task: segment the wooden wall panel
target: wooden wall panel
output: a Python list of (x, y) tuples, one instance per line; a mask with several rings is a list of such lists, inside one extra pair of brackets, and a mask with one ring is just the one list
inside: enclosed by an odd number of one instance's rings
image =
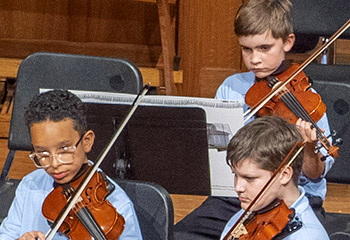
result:
[(338, 64), (350, 64), (350, 40), (348, 39), (337, 39), (335, 45), (335, 63)]
[[(33, 52), (44, 51), (114, 57), (122, 57), (144, 67), (155, 67), (159, 61), (161, 50), (159, 23), (156, 1), (116, 0), (25, 0), (1, 0), (0, 5), (0, 23), (2, 27), (0, 31), (0, 57), (17, 58), (24, 58)], [(181, 67), (184, 71), (184, 84), (178, 88), (182, 90), (181, 95), (213, 97), (216, 89), (226, 76), (240, 69), (240, 53), (233, 31), (233, 17), (242, 0), (222, 0), (218, 1), (206, 0), (181, 0), (179, 4), (179, 27), (177, 43), (178, 49), (178, 54), (181, 58)], [(170, 12), (173, 21), (177, 9), (171, 0)]]
[(8, 0), (2, 0), (0, 4), (1, 20), (3, 31), (1, 38), (37, 39), (56, 40), (62, 40), (78, 42), (94, 42), (125, 43), (155, 45), (160, 45), (159, 29), (157, 8), (156, 4), (139, 2), (130, 0), (46, 0), (33, 0), (29, 1), (21, 0), (14, 1)]
[[(11, 179), (20, 179), (31, 172), (37, 168), (35, 166), (28, 156), (30, 152), (26, 151), (17, 151), (15, 155), (8, 177)], [(8, 152), (7, 143), (7, 139), (2, 139), (0, 138), (0, 171), (2, 171)]]
[(0, 3), (0, 47), (1, 57), (23, 58), (36, 51), (49, 51), (106, 56), (122, 57), (144, 66), (155, 66), (158, 60), (161, 51), (160, 46), (160, 34), (157, 7), (155, 3), (126, 0), (21, 0), (15, 1), (3, 0)]
[(186, 1), (180, 1), (179, 40), (179, 54), (181, 58), (181, 66), (184, 72), (183, 89), (183, 94), (191, 96), (214, 97), (217, 88), (227, 76), (240, 70), (240, 49), (233, 31), (233, 22), (235, 13), (242, 1), (238, 0), (223, 0), (219, 1), (203, 0), (196, 0)]

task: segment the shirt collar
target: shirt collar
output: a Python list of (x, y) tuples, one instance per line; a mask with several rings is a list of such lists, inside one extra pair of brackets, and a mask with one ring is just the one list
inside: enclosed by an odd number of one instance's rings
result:
[(305, 191), (303, 187), (299, 186), (298, 185), (298, 189), (300, 193), (300, 195), (296, 200), (290, 207), (290, 208), (294, 208), (296, 211), (297, 212), (301, 212), (305, 211), (308, 206), (309, 206), (309, 202), (307, 198), (305, 196)]

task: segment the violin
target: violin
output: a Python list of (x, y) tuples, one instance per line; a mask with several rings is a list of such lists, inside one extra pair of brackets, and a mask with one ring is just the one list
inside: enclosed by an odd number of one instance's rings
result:
[[(53, 223), (50, 229), (45, 236), (47, 240), (51, 240), (59, 229), (70, 236), (71, 240), (89, 240), (93, 239), (104, 240), (112, 240), (117, 239), (122, 232), (124, 227), (124, 220), (122, 216), (117, 213), (112, 205), (105, 199), (109, 192), (107, 188), (106, 182), (97, 171), (102, 162), (122, 132), (129, 120), (136, 110), (142, 99), (146, 94), (150, 88), (150, 84), (146, 84), (137, 96), (132, 104), (131, 109), (125, 117), (120, 126), (113, 135), (110, 141), (105, 148), (100, 154), (94, 165), (90, 166), (84, 175), (81, 181), (75, 180), (68, 185), (60, 186), (54, 189), (45, 200), (43, 206), (43, 215), (48, 216), (48, 220)], [(64, 206), (57, 206), (58, 201), (61, 203), (65, 203)], [(57, 209), (61, 209), (58, 213)]]
[(261, 199), (276, 178), (278, 173), (280, 173), (282, 169), (290, 166), (294, 160), (301, 152), (305, 146), (305, 142), (297, 142), (286, 156), (267, 182), (259, 192), (233, 226), (223, 238), (225, 240), (231, 240), (235, 239), (244, 240), (265, 240), (278, 239), (279, 236), (281, 240), (287, 235), (300, 228), (302, 223), (295, 222), (297, 223), (290, 227), (288, 225), (293, 219), (295, 215), (294, 209), (289, 209), (283, 200), (277, 199), (266, 207), (258, 211), (254, 211), (254, 208)]
[[(107, 186), (107, 180), (102, 176), (100, 172), (95, 172), (84, 191), (79, 201), (69, 213), (60, 227), (59, 230), (71, 239), (118, 239), (122, 232), (123, 231), (125, 222), (123, 217), (118, 213), (114, 207), (106, 198), (110, 192)], [(70, 183), (56, 186), (46, 198), (42, 206), (42, 212), (44, 216), (49, 222), (53, 223), (67, 202), (86, 175), (86, 173), (92, 167), (90, 166), (84, 169), (84, 173), (79, 178)], [(92, 227), (91, 222), (96, 225)]]
[[(334, 35), (306, 60), (301, 65), (293, 64), (282, 73), (276, 76), (269, 77), (264, 81), (256, 82), (248, 91), (245, 97), (245, 100), (250, 109), (244, 113), (245, 118), (245, 122), (256, 114), (261, 116), (270, 115), (277, 115), (294, 124), (298, 118), (310, 122), (316, 130), (318, 139), (321, 144), (327, 151), (330, 156), (337, 158), (339, 148), (335, 145), (340, 145), (342, 142), (341, 138), (336, 140), (336, 144), (332, 145), (328, 139), (317, 126), (316, 123), (326, 111), (326, 107), (318, 94), (314, 93), (310, 90), (310, 84), (306, 76), (303, 71), (305, 67), (309, 64), (344, 32), (350, 25), (350, 18)], [(326, 158), (322, 158), (324, 161)]]
[(301, 222), (295, 222), (284, 234), (284, 229), (286, 229), (287, 224), (291, 223), (295, 215), (295, 211), (287, 206), (284, 201), (279, 199), (275, 199), (272, 203), (263, 209), (253, 213), (244, 223), (247, 233), (239, 238), (240, 240), (257, 239), (272, 239), (283, 238), (288, 234), (298, 229), (302, 226)]
[[(303, 71), (301, 71), (280, 91), (276, 94), (264, 105), (257, 111), (256, 116), (262, 116), (277, 115), (294, 125), (299, 118), (311, 123), (316, 130), (317, 137), (323, 147), (327, 150), (328, 154), (336, 158), (338, 157), (338, 151), (339, 147), (332, 145), (321, 129), (317, 126), (316, 122), (319, 121), (326, 111), (326, 107), (319, 94), (311, 91), (311, 85), (307, 77)], [(276, 72), (264, 80), (256, 82), (246, 93), (245, 100), (248, 106), (255, 106), (262, 98), (270, 93), (271, 89), (275, 88), (280, 84), (286, 81), (290, 75), (301, 66), (296, 63), (292, 63), (289, 61), (284, 61)]]
[[(292, 79), (286, 87), (279, 92), (257, 112), (257, 116), (262, 116), (277, 115), (284, 119), (290, 123), (295, 124), (299, 117), (300, 118), (309, 122), (314, 123), (321, 119), (321, 118), (326, 111), (326, 107), (319, 94), (312, 92), (310, 88), (312, 86), (304, 72), (300, 72), (296, 77)], [(286, 70), (280, 74), (268, 76), (265, 80), (256, 82), (246, 93), (245, 100), (248, 106), (253, 106), (257, 103), (275, 87), (282, 82), (284, 82), (290, 75), (294, 71), (299, 67), (299, 64), (284, 60), (280, 68), (288, 70)]]

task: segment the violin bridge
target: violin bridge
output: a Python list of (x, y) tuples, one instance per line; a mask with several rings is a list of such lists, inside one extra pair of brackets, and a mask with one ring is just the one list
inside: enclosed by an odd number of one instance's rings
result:
[(245, 227), (244, 226), (243, 222), (239, 223), (236, 227), (230, 234), (228, 239), (231, 240), (237, 239), (241, 236), (247, 234), (248, 234), (248, 233)]

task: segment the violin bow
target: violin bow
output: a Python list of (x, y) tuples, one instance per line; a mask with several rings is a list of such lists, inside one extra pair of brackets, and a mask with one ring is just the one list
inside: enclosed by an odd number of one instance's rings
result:
[(270, 93), (262, 99), (254, 106), (246, 111), (243, 115), (245, 119), (244, 118), (244, 123), (246, 122), (252, 117), (271, 99), (278, 93), (293, 79), (302, 71), (317, 57), (327, 48), (345, 31), (349, 28), (350, 24), (350, 18), (336, 33), (332, 35), (328, 42), (326, 42), (322, 45), (321, 45), (317, 51), (316, 51), (299, 66), (299, 68), (294, 71), (289, 78), (282, 83), (277, 87), (273, 89)]
[(101, 153), (96, 162), (91, 168), (85, 178), (81, 183), (74, 193), (74, 196), (70, 198), (65, 206), (62, 210), (55, 222), (53, 227), (49, 229), (45, 236), (47, 240), (51, 240), (54, 236), (65, 219), (80, 197), (81, 194), (106, 156), (121, 133), (125, 127), (129, 120), (136, 110), (140, 103), (142, 99), (146, 94), (150, 88), (150, 84), (146, 84), (141, 91), (137, 96), (132, 104), (132, 108), (126, 116), (120, 126), (117, 130), (112, 137), (111, 141), (109, 143)]
[[(240, 217), (227, 233), (223, 239), (224, 240), (232, 240), (236, 238), (238, 238), (243, 234), (247, 234), (247, 232), (244, 226), (244, 221), (251, 215), (252, 211), (252, 210), (261, 199), (273, 182), (278, 173), (283, 169), (283, 170), (290, 166), (295, 159), (301, 152), (304, 148), (306, 143), (305, 141), (303, 142), (296, 142), (296, 143), (289, 152), (267, 182), (248, 206)], [(292, 153), (295, 152), (294, 154)]]

